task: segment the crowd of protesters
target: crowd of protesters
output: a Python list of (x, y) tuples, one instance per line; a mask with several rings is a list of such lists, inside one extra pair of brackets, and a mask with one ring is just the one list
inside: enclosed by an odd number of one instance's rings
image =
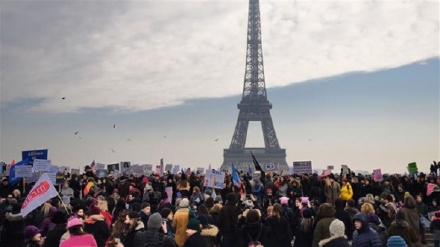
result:
[[(101, 247), (114, 246), (137, 247), (145, 246), (212, 247), (222, 246), (229, 247), (262, 246), (273, 247), (312, 247), (417, 246), (425, 244), (426, 231), (432, 231), (436, 247), (440, 246), (440, 179), (434, 169), (430, 174), (384, 176), (380, 182), (376, 181), (369, 175), (353, 174), (333, 174), (323, 177), (313, 174), (289, 175), (262, 172), (259, 178), (240, 172), (241, 183), (234, 185), (230, 174), (226, 174), (223, 189), (204, 187), (204, 175), (189, 171), (182, 171), (177, 174), (166, 173), (162, 176), (156, 172), (150, 176), (125, 175), (115, 178), (111, 175), (99, 179), (88, 165), (82, 175), (66, 174), (66, 183), (58, 188), (60, 197), (54, 197), (24, 217), (19, 212), (26, 196), (23, 192), (22, 183), (12, 187), (7, 177), (2, 177), (0, 185), (0, 245), (11, 247), (94, 246)], [(430, 212), (436, 212), (428, 225), (423, 222)], [(428, 182), (436, 184), (432, 192), (427, 193)]]

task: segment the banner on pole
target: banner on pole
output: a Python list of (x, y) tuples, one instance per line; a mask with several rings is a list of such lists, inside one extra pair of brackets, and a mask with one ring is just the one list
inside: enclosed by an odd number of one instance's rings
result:
[(28, 194), (21, 208), (21, 213), (23, 217), (29, 214), (30, 212), (38, 207), (48, 200), (58, 195), (58, 194), (51, 181), (45, 172), (38, 180), (31, 190)]

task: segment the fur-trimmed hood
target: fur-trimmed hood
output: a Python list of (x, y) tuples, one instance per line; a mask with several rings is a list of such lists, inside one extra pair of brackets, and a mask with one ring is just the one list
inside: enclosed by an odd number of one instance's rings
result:
[(219, 231), (218, 227), (214, 225), (208, 225), (208, 228), (205, 228), (201, 229), (201, 236), (203, 236), (216, 237)]
[(329, 238), (324, 239), (319, 242), (319, 247), (322, 247), (331, 241), (335, 239), (342, 238), (346, 238), (345, 234), (344, 236), (340, 236), (336, 235), (334, 236), (332, 236)]

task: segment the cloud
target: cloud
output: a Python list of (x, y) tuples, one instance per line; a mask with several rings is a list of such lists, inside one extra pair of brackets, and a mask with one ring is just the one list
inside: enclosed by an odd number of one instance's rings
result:
[[(73, 112), (91, 108), (108, 108), (119, 111), (140, 111), (182, 104), (191, 99), (222, 97), (241, 94), (244, 72), (248, 1), (200, 1), (182, 2), (168, 1), (114, 2), (22, 3), (8, 2), (1, 5), (1, 46), (0, 56), (2, 67), (1, 94), (1, 106), (6, 108), (9, 104), (31, 99), (38, 103), (29, 106), (28, 110), (54, 113), (61, 112)], [(266, 83), (266, 87), (275, 87), (355, 71), (372, 71), (396, 67), (439, 56), (439, 1), (388, 1), (335, 1), (310, 3), (305, 1), (260, 1)], [(68, 97), (62, 103), (60, 97)]]

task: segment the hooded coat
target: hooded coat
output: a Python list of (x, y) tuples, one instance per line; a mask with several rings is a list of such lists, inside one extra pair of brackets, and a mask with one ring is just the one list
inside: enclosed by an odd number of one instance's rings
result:
[(204, 244), (204, 246), (209, 247), (213, 247), (217, 246), (217, 235), (219, 231), (217, 227), (214, 225), (209, 225), (206, 227), (201, 229), (201, 233), (200, 234), (203, 240)]
[(378, 233), (374, 230), (369, 227), (369, 223), (367, 217), (367, 215), (363, 213), (357, 213), (353, 218), (353, 222), (358, 221), (362, 222), (362, 227), (358, 230), (356, 230), (353, 234), (352, 247), (382, 247), (382, 243)]
[(404, 240), (408, 246), (415, 246), (418, 240), (418, 234), (413, 230), (415, 229), (410, 228), (409, 223), (404, 220), (394, 220), (391, 224), (388, 230), (388, 234), (390, 237), (396, 235), (401, 236)]
[(321, 240), (328, 238), (330, 238), (330, 234), (329, 227), (331, 223), (335, 218), (334, 216), (335, 212), (335, 211), (332, 204), (328, 203), (324, 203), (319, 207), (318, 216), (319, 220), (316, 226), (314, 231), (313, 242), (313, 247), (318, 247)]

